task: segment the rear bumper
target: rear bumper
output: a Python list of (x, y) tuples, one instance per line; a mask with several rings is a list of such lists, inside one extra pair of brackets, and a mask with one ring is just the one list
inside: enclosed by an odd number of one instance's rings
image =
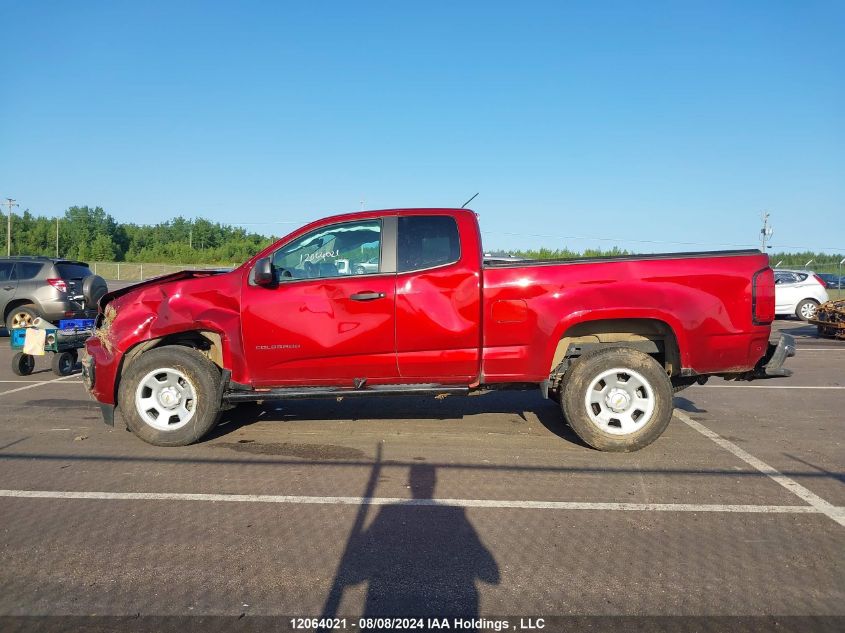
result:
[(786, 359), (794, 356), (796, 352), (794, 337), (787, 334), (781, 334), (780, 338), (777, 344), (769, 343), (767, 352), (757, 365), (753, 373), (753, 378), (757, 379), (766, 378), (787, 377), (792, 375), (792, 370), (785, 368), (784, 365)]
[(81, 305), (75, 302), (68, 300), (56, 300), (50, 301), (42, 302), (39, 310), (43, 318), (52, 323), (57, 323), (60, 319), (77, 318), (95, 318), (97, 313), (97, 309), (83, 309)]

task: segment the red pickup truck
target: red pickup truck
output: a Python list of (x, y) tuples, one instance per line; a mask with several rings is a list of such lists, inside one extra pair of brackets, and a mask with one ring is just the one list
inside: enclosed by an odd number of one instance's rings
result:
[(795, 352), (792, 340), (784, 336), (777, 345), (768, 343), (774, 314), (774, 281), (767, 255), (754, 250), (484, 264), (476, 214), (466, 209), (400, 209), (340, 215), (316, 221), (286, 236), (231, 272), (186, 271), (160, 277), (109, 293), (102, 298), (95, 335), (87, 341), (82, 373), (89, 390), (101, 405), (106, 423), (113, 424), (116, 407), (130, 430), (149, 443), (170, 446), (195, 443), (213, 428), (223, 407), (239, 403), (300, 398), (462, 394), (505, 388), (534, 388), (558, 402), (568, 423), (586, 443), (601, 450), (633, 451), (659, 438), (672, 416), (674, 391), (716, 375), (735, 380), (790, 375), (782, 363)]

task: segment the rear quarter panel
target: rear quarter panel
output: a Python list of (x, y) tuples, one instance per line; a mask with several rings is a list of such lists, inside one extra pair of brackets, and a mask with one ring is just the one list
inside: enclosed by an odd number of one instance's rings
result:
[(754, 273), (768, 266), (768, 257), (761, 254), (546, 264), (532, 264), (516, 267), (492, 267), (484, 269), (484, 335), (483, 370), (485, 381), (542, 380), (548, 376), (557, 344), (571, 326), (588, 321), (637, 318), (660, 320), (671, 328), (679, 344), (682, 367), (700, 373), (749, 370), (765, 352), (771, 326), (752, 324), (751, 280)]

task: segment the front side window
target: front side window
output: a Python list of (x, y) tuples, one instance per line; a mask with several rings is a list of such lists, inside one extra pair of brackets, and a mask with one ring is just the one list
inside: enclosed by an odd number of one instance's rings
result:
[(405, 216), (398, 219), (398, 272), (404, 272), (432, 268), (456, 262), (460, 259), (460, 243), (457, 224), (454, 218), (447, 216)]
[(274, 253), (272, 261), (279, 281), (283, 282), (290, 279), (322, 278), (372, 274), (380, 272), (381, 220), (365, 220), (334, 225), (318, 229), (307, 234), (284, 246)]
[(9, 262), (0, 263), (0, 281), (9, 281), (12, 277), (12, 271), (14, 264)]

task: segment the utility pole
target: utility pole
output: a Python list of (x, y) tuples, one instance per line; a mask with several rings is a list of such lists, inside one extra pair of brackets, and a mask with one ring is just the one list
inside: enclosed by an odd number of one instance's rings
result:
[(11, 257), (11, 227), (12, 207), (19, 207), (15, 200), (8, 197), (3, 204), (8, 207), (7, 228), (7, 256)]
[(763, 222), (763, 226), (760, 231), (761, 246), (760, 250), (765, 253), (767, 248), (767, 241), (770, 240), (773, 234), (773, 228), (769, 224), (769, 212), (764, 211), (761, 215), (761, 218)]
[(56, 257), (58, 260), (59, 256), (59, 219), (57, 216), (56, 221)]

